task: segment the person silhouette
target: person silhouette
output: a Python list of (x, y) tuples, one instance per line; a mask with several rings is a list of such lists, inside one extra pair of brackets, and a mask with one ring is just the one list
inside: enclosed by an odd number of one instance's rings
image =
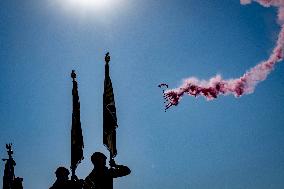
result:
[(109, 163), (110, 164), (110, 168), (109, 169), (106, 165), (106, 160), (107, 158), (103, 153), (99, 152), (95, 152), (91, 157), (91, 162), (93, 163), (94, 167), (90, 174), (85, 178), (85, 181), (83, 187), (85, 189), (113, 189), (113, 178), (121, 177), (130, 174), (131, 170), (126, 166), (122, 165), (117, 165), (114, 160), (115, 159), (111, 159)]
[(71, 184), (69, 180), (69, 175), (70, 173), (68, 169), (64, 167), (59, 167), (55, 172), (56, 178), (57, 178), (55, 182), (52, 187), (48, 188), (51, 189), (67, 189), (71, 188)]

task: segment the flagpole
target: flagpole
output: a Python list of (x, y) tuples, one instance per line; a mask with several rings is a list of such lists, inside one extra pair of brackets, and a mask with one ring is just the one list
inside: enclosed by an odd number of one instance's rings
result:
[(110, 153), (110, 160), (109, 162), (110, 164), (111, 169), (113, 166), (111, 163), (113, 159), (111, 150)]

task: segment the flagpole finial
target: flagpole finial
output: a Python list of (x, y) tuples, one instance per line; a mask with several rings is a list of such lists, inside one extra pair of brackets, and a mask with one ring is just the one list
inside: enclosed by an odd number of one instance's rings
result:
[(77, 77), (76, 76), (75, 70), (72, 70), (71, 77), (73, 80)]
[(10, 144), (6, 144), (7, 154), (8, 152), (9, 157), (13, 157), (11, 155), (13, 154), (12, 145), (12, 143), (8, 143)]
[(110, 61), (110, 58), (109, 53), (108, 51), (105, 56), (105, 61), (107, 65)]

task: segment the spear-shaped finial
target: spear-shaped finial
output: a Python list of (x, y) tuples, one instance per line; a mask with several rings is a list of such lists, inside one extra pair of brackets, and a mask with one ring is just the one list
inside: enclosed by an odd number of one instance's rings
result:
[(107, 65), (110, 61), (110, 58), (109, 53), (108, 51), (105, 56), (105, 61)]
[(76, 75), (75, 70), (72, 70), (71, 77), (74, 81), (76, 77)]

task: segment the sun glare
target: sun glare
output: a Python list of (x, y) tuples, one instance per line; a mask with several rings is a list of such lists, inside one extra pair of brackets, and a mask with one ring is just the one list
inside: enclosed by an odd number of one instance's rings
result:
[(104, 12), (112, 10), (118, 6), (120, 5), (121, 0), (60, 0), (62, 6), (66, 8), (69, 8), (74, 10), (76, 9), (79, 11), (87, 11)]
[(67, 0), (71, 5), (76, 6), (77, 6), (85, 8), (106, 8), (107, 6), (111, 6), (111, 5), (113, 2), (113, 0)]
[(61, 8), (69, 14), (81, 17), (90, 17), (94, 18), (94, 14), (96, 19), (97, 18), (105, 18), (110, 16), (119, 12), (126, 7), (126, 0), (48, 0), (51, 2), (55, 5), (54, 2), (55, 1), (57, 6)]

